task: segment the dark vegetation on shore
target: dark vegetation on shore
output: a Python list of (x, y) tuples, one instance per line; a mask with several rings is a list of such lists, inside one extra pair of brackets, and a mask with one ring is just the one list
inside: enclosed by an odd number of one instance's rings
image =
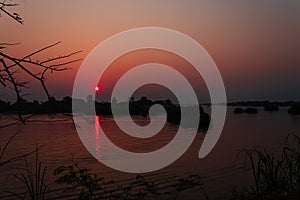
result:
[(75, 191), (79, 192), (79, 199), (83, 199), (96, 200), (100, 199), (119, 200), (135, 200), (158, 199), (156, 200), (168, 199), (173, 200), (178, 199), (182, 199), (181, 193), (192, 188), (198, 187), (204, 197), (208, 198), (206, 193), (202, 186), (204, 186), (199, 175), (190, 175), (184, 178), (178, 179), (178, 181), (167, 185), (154, 181), (150, 181), (145, 176), (139, 175), (128, 184), (121, 184), (113, 180), (107, 181), (100, 175), (92, 172), (91, 170), (81, 167), (77, 164), (72, 163), (72, 164), (66, 166), (62, 166), (54, 170), (53, 174), (58, 177), (55, 182), (64, 186), (65, 191)]
[[(61, 100), (57, 100), (52, 96), (50, 100), (40, 102), (36, 100), (30, 101), (25, 100), (27, 99), (22, 99), (18, 102), (13, 103), (0, 100), (0, 113), (11, 113), (15, 112), (19, 109), (22, 112), (28, 114), (32, 113), (35, 114), (60, 113), (72, 113), (72, 97), (67, 96)], [(280, 107), (290, 107), (289, 112), (295, 114), (300, 113), (300, 101), (270, 102), (272, 101), (239, 101), (227, 103), (227, 106), (232, 106), (240, 108), (237, 112), (241, 112), (240, 107), (246, 107), (250, 108), (263, 107), (265, 111), (278, 111)], [(150, 111), (146, 108), (156, 104), (164, 105), (165, 108), (178, 106), (177, 104), (173, 104), (169, 99), (165, 100), (157, 100), (153, 101), (146, 98), (145, 96), (140, 99), (135, 101), (133, 98), (129, 101), (132, 106), (130, 112), (133, 115), (147, 115), (148, 111)], [(106, 115), (112, 115), (110, 108), (111, 102), (99, 102), (95, 101), (96, 110), (97, 114)], [(76, 99), (77, 102), (81, 104), (93, 103), (93, 101), (87, 101), (79, 99)], [(205, 102), (204, 106), (210, 106), (211, 104)], [(203, 109), (200, 110), (202, 113)], [(123, 103), (119, 103), (120, 105)]]
[(298, 200), (300, 196), (300, 137), (293, 135), (295, 136), (287, 136), (285, 143), (280, 152), (269, 152), (262, 146), (252, 149), (246, 149), (239, 152), (236, 159), (239, 160), (244, 160), (244, 166), (251, 169), (254, 182), (252, 187), (251, 187), (246, 191), (240, 192), (234, 188), (233, 193), (233, 199), (236, 200)]
[[(263, 107), (265, 111), (271, 112), (275, 112), (279, 111), (279, 107), (289, 107), (288, 112), (289, 114), (294, 115), (300, 115), (300, 102), (291, 101), (283, 102), (279, 102), (259, 101), (248, 101), (246, 102), (233, 102), (226, 104), (229, 106), (234, 106), (235, 108), (233, 112), (236, 114), (240, 114), (244, 113), (251, 114), (257, 114), (258, 112), (257, 106), (258, 107)], [(248, 107), (246, 108), (241, 108), (243, 107)]]
[[(143, 97), (138, 100), (130, 99), (129, 104), (129, 111), (130, 115), (148, 117), (150, 107), (156, 104), (163, 106), (167, 114), (167, 122), (177, 125), (179, 125), (181, 121), (181, 109), (195, 109), (199, 109), (200, 115), (200, 119), (198, 129), (200, 131), (207, 131), (211, 120), (210, 116), (204, 111), (202, 106), (197, 107), (193, 106), (189, 106), (182, 108), (178, 105), (173, 103), (169, 99), (165, 100), (157, 100), (153, 101), (146, 98), (147, 97)], [(14, 114), (16, 113), (24, 115), (29, 114), (45, 114), (68, 113), (72, 113), (72, 97), (66, 96), (61, 100), (57, 100), (54, 98), (44, 102), (39, 102), (36, 100), (30, 102), (24, 99), (15, 103), (5, 102), (0, 100), (0, 114)], [(257, 114), (258, 111), (257, 107), (264, 107), (264, 111), (274, 112), (278, 111), (280, 106), (289, 106), (288, 113), (292, 115), (300, 115), (300, 102), (290, 101), (286, 102), (253, 101), (228, 103), (228, 106), (242, 106), (247, 108), (237, 107), (232, 111), (236, 114), (240, 114), (244, 113), (249, 114)], [(85, 101), (80, 99), (74, 99), (74, 102), (81, 107), (80, 113), (90, 114), (94, 113), (91, 109), (94, 104), (96, 113), (96, 114), (102, 116), (112, 116), (112, 112), (111, 108), (112, 104), (121, 110), (127, 109), (126, 107), (128, 102), (119, 102), (121, 103), (113, 102), (100, 102), (89, 100)], [(210, 104), (204, 104), (208, 106)]]
[[(177, 125), (179, 125), (181, 121), (181, 109), (199, 109), (200, 116), (200, 120), (198, 128), (199, 131), (207, 131), (210, 123), (210, 118), (209, 114), (205, 113), (201, 106), (187, 106), (183, 108), (176, 104), (173, 104), (170, 99), (164, 100), (157, 100), (153, 101), (146, 98), (148, 97), (142, 97), (138, 100), (134, 100), (132, 97), (129, 102), (129, 111), (130, 115), (135, 116), (139, 116), (148, 117), (150, 107), (156, 104), (163, 106), (167, 114), (167, 122)], [(68, 113), (72, 113), (72, 98), (67, 96), (61, 100), (57, 100), (53, 98), (49, 101), (44, 102), (32, 101), (30, 102), (26, 100), (18, 101), (20, 102), (12, 104), (0, 100), (0, 113), (4, 114), (8, 114), (21, 113), (22, 115), (31, 114), (45, 114)], [(75, 102), (78, 107), (80, 107), (80, 113), (89, 114), (93, 114), (92, 107), (95, 106), (96, 115), (103, 116), (112, 116), (112, 110), (111, 108), (112, 104), (116, 104), (114, 106), (120, 110), (119, 114), (127, 114), (121, 112), (127, 109), (127, 102), (119, 102), (121, 103), (113, 102), (100, 102), (89, 100), (86, 101), (78, 99), (74, 99), (73, 103)]]
[(289, 113), (293, 115), (300, 115), (300, 103), (298, 104), (294, 104), (288, 109), (288, 113)]
[[(231, 200), (298, 200), (300, 196), (300, 138), (297, 136), (292, 136), (288, 135), (280, 152), (269, 152), (261, 146), (253, 149), (245, 149), (240, 151), (237, 156), (234, 164), (236, 167), (238, 162), (242, 162), (242, 167), (252, 170), (253, 184), (247, 189), (240, 192), (238, 188), (234, 188), (231, 194)], [(199, 187), (199, 198), (204, 199), (210, 199), (208, 194), (205, 191), (205, 185), (201, 180), (200, 175), (192, 175), (179, 180), (168, 188), (164, 190), (160, 183), (148, 181), (145, 177), (138, 175), (132, 183), (126, 186), (117, 187), (118, 189), (114, 189), (115, 181), (106, 182), (88, 169), (82, 168), (73, 164), (68, 166), (61, 166), (54, 171), (54, 175), (59, 176), (55, 183), (64, 184), (67, 190), (80, 190), (80, 197), (89, 197), (86, 199), (177, 199), (181, 192), (195, 187)]]
[(269, 101), (265, 100), (267, 101), (246, 101), (228, 102), (227, 104), (228, 106), (232, 106), (249, 107), (268, 107), (272, 106), (281, 107), (289, 107), (295, 104), (299, 104), (300, 102), (300, 101), (281, 101), (283, 102), (275, 101)]
[[(113, 200), (125, 199), (130, 200), (167, 199), (173, 200), (178, 199), (183, 199), (189, 190), (193, 188), (197, 188), (196, 192), (199, 199), (211, 199), (210, 194), (206, 192), (205, 183), (203, 183), (200, 175), (189, 175), (179, 179), (173, 183), (167, 185), (163, 182), (149, 180), (147, 176), (142, 175), (138, 175), (128, 183), (122, 183), (112, 180), (107, 180), (99, 174), (95, 173), (91, 170), (78, 165), (73, 160), (70, 164), (59, 166), (52, 172), (55, 177), (55, 183), (61, 185), (66, 196), (73, 196), (77, 199), (84, 200), (108, 199)], [(238, 200), (298, 200), (300, 195), (300, 138), (297, 136), (288, 136), (280, 152), (270, 152), (262, 147), (241, 150), (236, 157), (234, 167), (243, 167), (252, 172), (253, 184), (246, 189), (241, 190), (237, 187), (227, 193), (229, 197), (225, 199)], [(52, 190), (47, 186), (49, 183), (46, 173), (47, 167), (39, 159), (39, 151), (40, 147), (37, 146), (35, 151), (35, 159), (32, 163), (27, 157), (29, 154), (17, 158), (12, 161), (13, 162), (17, 159), (24, 158), (25, 166), (25, 170), (13, 176), (24, 185), (24, 191), (20, 193), (9, 193), (19, 199), (40, 200), (47, 199), (47, 194)], [(9, 145), (10, 140), (5, 146)]]
[[(23, 99), (18, 102), (13, 103), (7, 102), (0, 100), (0, 113), (5, 114), (11, 114), (19, 112), (23, 114), (44, 114), (67, 113), (72, 113), (72, 97), (66, 96), (61, 100), (57, 100), (53, 97), (49, 100), (44, 102), (40, 102), (36, 100), (30, 101)], [(233, 112), (237, 114), (243, 113), (254, 114), (258, 113), (257, 107), (263, 107), (265, 111), (274, 112), (279, 111), (279, 107), (289, 107), (288, 113), (294, 115), (300, 115), (300, 102), (292, 101), (281, 102), (259, 101), (245, 101), (241, 102), (231, 102), (226, 105), (236, 107)], [(129, 110), (131, 115), (138, 115), (142, 116), (147, 117), (149, 113), (149, 109), (152, 105), (157, 104), (162, 105), (166, 110), (168, 114), (168, 120), (175, 124), (180, 124), (180, 109), (179, 105), (172, 103), (169, 99), (165, 100), (157, 100), (153, 101), (146, 98), (147, 97), (143, 97), (138, 100), (130, 99), (129, 104), (130, 105)], [(80, 99), (76, 99), (75, 102), (82, 106), (83, 108), (87, 108), (84, 112), (89, 113), (88, 108), (90, 104), (95, 102), (96, 115), (105, 115), (112, 116), (111, 106), (111, 102), (103, 102), (85, 101)], [(199, 109), (202, 119), (203, 123), (206, 124), (210, 121), (209, 115), (203, 111), (203, 109), (200, 105)], [(126, 104), (121, 102), (116, 104), (121, 107)], [(204, 104), (202, 105), (210, 106), (210, 104)], [(246, 107), (248, 108), (241, 108)]]

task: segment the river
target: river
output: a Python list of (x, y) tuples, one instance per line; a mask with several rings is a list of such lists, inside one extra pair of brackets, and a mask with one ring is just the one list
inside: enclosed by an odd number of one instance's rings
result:
[[(243, 148), (254, 148), (260, 145), (271, 151), (279, 151), (283, 144), (288, 134), (294, 134), (300, 136), (300, 117), (288, 115), (286, 107), (281, 107), (278, 112), (267, 112), (260, 108), (257, 114), (233, 114), (233, 108), (229, 106), (224, 129), (217, 144), (209, 155), (202, 159), (198, 159), (198, 153), (205, 134), (200, 132), (190, 147), (180, 158), (170, 165), (157, 171), (141, 174), (147, 178), (163, 185), (170, 185), (180, 178), (195, 174), (199, 175), (204, 183), (203, 187), (211, 199), (223, 199), (230, 196), (233, 189), (243, 190), (254, 183), (250, 171), (242, 167), (242, 158), (236, 166), (232, 166), (237, 154)], [(120, 172), (106, 166), (94, 158), (86, 149), (82, 143), (75, 129), (71, 118), (63, 115), (36, 115), (25, 125), (14, 125), (0, 129), (1, 147), (5, 144), (9, 137), (18, 132), (16, 136), (9, 146), (3, 158), (9, 158), (34, 150), (36, 145), (40, 146), (39, 157), (43, 165), (47, 166), (46, 181), (49, 189), (46, 195), (46, 199), (77, 199), (76, 195), (71, 192), (62, 192), (63, 185), (59, 185), (53, 182), (57, 178), (53, 174), (53, 170), (60, 166), (70, 164), (72, 160), (82, 167), (89, 168), (92, 172), (99, 173), (107, 180), (113, 180), (121, 184), (125, 184), (134, 180), (137, 174)], [(101, 138), (97, 137), (100, 126), (107, 130), (110, 138), (122, 148), (137, 152), (149, 152), (164, 146), (176, 135), (177, 126), (166, 124), (161, 133), (141, 142), (135, 138), (122, 135), (111, 117), (90, 117), (95, 127), (95, 148), (102, 148), (97, 145)], [(24, 185), (13, 176), (24, 172), (24, 160), (20, 159), (12, 163), (0, 167), (0, 199), (16, 199), (10, 192), (21, 193), (25, 191)], [(196, 188), (183, 193), (183, 199), (202, 199), (204, 194)], [(141, 117), (133, 117), (137, 124), (145, 125), (150, 121)], [(1, 115), (0, 119), (2, 124), (13, 121), (12, 116)], [(29, 163), (34, 163), (34, 154), (27, 157)], [(119, 159), (117, 155), (107, 159)], [(159, 115), (152, 120), (161, 120)]]

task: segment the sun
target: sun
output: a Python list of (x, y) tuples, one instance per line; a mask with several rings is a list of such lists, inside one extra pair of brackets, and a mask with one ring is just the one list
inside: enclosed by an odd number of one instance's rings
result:
[(96, 86), (95, 89), (96, 92), (100, 92), (101, 90), (100, 91), (100, 86)]

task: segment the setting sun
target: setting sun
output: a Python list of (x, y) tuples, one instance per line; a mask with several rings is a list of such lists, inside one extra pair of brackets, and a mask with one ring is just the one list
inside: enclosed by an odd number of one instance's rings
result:
[(96, 92), (100, 92), (100, 86), (96, 86), (95, 89)]

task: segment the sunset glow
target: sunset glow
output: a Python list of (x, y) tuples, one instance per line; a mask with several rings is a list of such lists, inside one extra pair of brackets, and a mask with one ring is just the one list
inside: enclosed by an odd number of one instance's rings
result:
[[(94, 1), (88, 4), (82, 1), (74, 1), (66, 0), (58, 5), (50, 1), (27, 1), (16, 8), (24, 20), (24, 27), (12, 21), (6, 16), (1, 17), (0, 25), (6, 29), (0, 33), (2, 41), (21, 43), (19, 45), (10, 47), (5, 50), (11, 55), (25, 56), (31, 52), (57, 41), (63, 41), (58, 49), (49, 51), (43, 55), (36, 55), (36, 60), (68, 53), (79, 50), (84, 51), (76, 58), (85, 58), (94, 47), (114, 34), (134, 28), (143, 27), (162, 27), (179, 31), (191, 37), (204, 47), (218, 66), (225, 84), (229, 101), (242, 100), (298, 100), (299, 96), (300, 82), (299, 36), (300, 6), (299, 1), (285, 1), (241, 2), (231, 1), (219, 3), (212, 1), (192, 1), (184, 2), (177, 0), (155, 1), (142, 1), (134, 0), (129, 3), (125, 1)], [(168, 64), (173, 67), (177, 65), (185, 72), (189, 80), (196, 82), (194, 70), (187, 63), (179, 62), (175, 55), (167, 55), (160, 52), (154, 52), (150, 55), (146, 52), (133, 52), (118, 59), (112, 65), (112, 72), (105, 83), (105, 92), (101, 87), (101, 94), (108, 92), (113, 78), (137, 64), (159, 61), (164, 64)], [(55, 92), (56, 98), (61, 98), (72, 93), (72, 84), (81, 63), (77, 62), (67, 66), (73, 69), (48, 77), (47, 85), (51, 88), (58, 88)], [(41, 89), (33, 81), (26, 93), (30, 93), (29, 99), (45, 99), (41, 94)], [(2, 91), (1, 99), (10, 100), (14, 98), (14, 93), (7, 89)], [(112, 46), (113, 49), (118, 49), (127, 44), (119, 46)], [(200, 91), (204, 88), (197, 85)], [(203, 101), (209, 101), (208, 97)], [(56, 11), (54, 16), (52, 10)]]

